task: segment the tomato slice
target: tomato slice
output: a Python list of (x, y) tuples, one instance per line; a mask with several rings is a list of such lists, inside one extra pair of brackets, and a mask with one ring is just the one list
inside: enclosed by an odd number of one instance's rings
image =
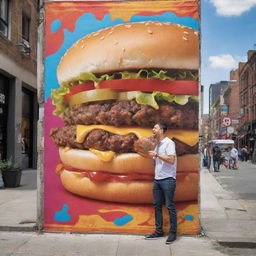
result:
[(177, 80), (171, 81), (171, 80), (149, 79), (122, 79), (118, 80), (109, 80), (103, 81), (99, 84), (99, 88), (107, 88), (119, 90), (130, 91), (155, 92), (153, 91), (166, 92), (171, 94), (182, 95), (198, 95), (198, 81), (184, 80)]
[(71, 96), (78, 93), (89, 90), (91, 90), (95, 89), (94, 84), (94, 82), (88, 82), (81, 84), (77, 84), (71, 87), (70, 92), (66, 94), (63, 98), (64, 98), (64, 101), (69, 102)]
[[(172, 80), (149, 79), (144, 79), (125, 79), (109, 80), (103, 81), (99, 83), (99, 89), (111, 89), (125, 91), (133, 91), (152, 92), (157, 91), (162, 92), (166, 92), (171, 94), (180, 95), (198, 95), (198, 81), (184, 80), (178, 80), (170, 81)], [(69, 102), (72, 95), (77, 94), (84, 91), (91, 90), (95, 90), (94, 82), (86, 82), (86, 83), (74, 85), (70, 90), (71, 91), (64, 96), (64, 101)]]

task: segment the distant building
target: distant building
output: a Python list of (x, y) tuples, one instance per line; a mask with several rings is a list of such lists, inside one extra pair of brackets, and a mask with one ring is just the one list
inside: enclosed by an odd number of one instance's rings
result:
[(247, 146), (251, 149), (255, 147), (256, 135), (256, 50), (249, 50), (247, 53), (247, 62), (243, 63), (239, 63), (239, 85), (240, 107), (240, 120), (238, 136), (240, 147)]
[(230, 80), (228, 83), (228, 87), (224, 90), (223, 95), (223, 99), (224, 101), (222, 106), (221, 107), (221, 114), (223, 117), (226, 116), (231, 119), (231, 125), (226, 130), (226, 138), (228, 138), (236, 140), (239, 124), (240, 111), (239, 96), (239, 69), (237, 69), (230, 72)]
[(201, 120), (202, 125), (201, 126), (201, 145), (205, 145), (208, 141), (210, 138), (211, 140), (210, 136), (210, 132), (209, 115), (207, 114), (203, 114)]
[(0, 3), (0, 159), (11, 159), (17, 164), (25, 168), (31, 167), (35, 168), (37, 160), (37, 82), (36, 76), (37, 70), (37, 19), (38, 15), (37, 6), (37, 0), (1, 0)]
[(220, 81), (220, 82), (213, 84), (210, 85), (209, 90), (209, 111), (211, 108), (212, 104), (214, 104), (218, 97), (223, 94), (223, 92), (228, 86), (228, 81)]
[[(212, 139), (226, 139), (231, 138), (235, 139), (236, 137), (238, 126), (238, 122), (240, 112), (239, 105), (239, 88), (238, 83), (239, 77), (238, 79), (239, 70), (234, 70), (230, 72), (230, 81), (222, 81), (218, 83), (211, 85), (210, 89), (210, 93), (211, 93), (210, 97), (213, 101), (210, 104), (210, 115), (209, 120), (210, 128), (209, 137)], [(224, 118), (230, 119), (230, 125), (224, 125), (223, 122)], [(217, 92), (220, 93), (216, 96)]]
[(210, 112), (209, 122), (210, 124), (210, 136), (208, 136), (212, 139), (215, 139), (222, 138), (221, 129), (221, 106), (223, 103), (223, 95), (219, 95), (215, 100), (215, 102), (211, 105)]
[(200, 99), (199, 110), (199, 116), (200, 114), (199, 121), (199, 130), (200, 144), (201, 146), (202, 140), (202, 120), (203, 114), (204, 98), (204, 87), (202, 84), (201, 86), (199, 98)]
[(204, 87), (205, 86), (201, 85), (200, 96), (200, 116), (202, 116), (204, 111)]

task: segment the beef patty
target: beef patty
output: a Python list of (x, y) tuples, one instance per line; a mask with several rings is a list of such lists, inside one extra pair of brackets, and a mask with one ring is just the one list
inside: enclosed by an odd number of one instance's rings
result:
[[(85, 150), (91, 148), (98, 150), (105, 151), (113, 151), (117, 153), (122, 153), (139, 152), (141, 148), (145, 142), (145, 138), (139, 140), (136, 135), (132, 134), (124, 135), (118, 135), (108, 132), (104, 130), (96, 129), (92, 131), (87, 135), (82, 143), (76, 143), (76, 125), (66, 126), (65, 127), (52, 129), (50, 135), (57, 147), (67, 147)], [(177, 155), (189, 154), (193, 154), (197, 153), (198, 149), (198, 145), (192, 146), (192, 147), (179, 141), (174, 138), (174, 141), (176, 145), (176, 149)], [(155, 146), (154, 140), (150, 139), (150, 144), (146, 150), (153, 150)]]
[(155, 109), (148, 105), (144, 105), (138, 104), (135, 100), (127, 101), (102, 102), (86, 104), (79, 104), (70, 107), (68, 112), (66, 112), (63, 118), (66, 125), (71, 125), (78, 124), (85, 125), (102, 124), (120, 127), (121, 126), (127, 126), (152, 127), (159, 122), (166, 123), (169, 128), (174, 128), (197, 129), (198, 125), (198, 107), (196, 102), (190, 101), (185, 105), (181, 105), (174, 103), (159, 103), (159, 110)]

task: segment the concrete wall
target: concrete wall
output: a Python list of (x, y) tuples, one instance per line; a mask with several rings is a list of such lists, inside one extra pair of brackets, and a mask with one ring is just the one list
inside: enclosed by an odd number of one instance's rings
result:
[(10, 58), (10, 56), (6, 55), (6, 53), (0, 51), (0, 69), (4, 71), (13, 77), (17, 77), (22, 81), (27, 84), (31, 85), (34, 89), (35, 88), (37, 87), (36, 82), (36, 74), (24, 67), (26, 66), (21, 65), (14, 59)]
[[(9, 88), (9, 95), (8, 99), (9, 103), (8, 108), (7, 133), (7, 158), (12, 158), (15, 162), (17, 164), (21, 166), (22, 161), (21, 148), (21, 131), (22, 109), (22, 88), (26, 88), (33, 93), (33, 105), (32, 109), (33, 119), (33, 167), (36, 168), (37, 154), (36, 142), (37, 140), (37, 105), (36, 90), (37, 86), (36, 69), (36, 65), (37, 51), (36, 53), (38, 15), (37, 8), (37, 0), (11, 0), (9, 7), (9, 27), (7, 36), (0, 34), (0, 73), (8, 78), (9, 82), (5, 85)], [(24, 12), (30, 19), (30, 25), (29, 38), (30, 54), (24, 54), (21, 47), (19, 45), (22, 41), (22, 16)]]

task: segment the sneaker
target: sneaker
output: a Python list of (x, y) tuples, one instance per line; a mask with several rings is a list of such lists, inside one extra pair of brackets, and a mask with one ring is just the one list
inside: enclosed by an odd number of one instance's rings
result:
[(151, 234), (146, 236), (145, 239), (147, 240), (151, 240), (156, 239), (162, 237), (163, 237), (163, 233), (160, 234), (155, 232)]
[(168, 237), (166, 241), (166, 244), (169, 244), (175, 241), (176, 239), (176, 233), (171, 232)]

